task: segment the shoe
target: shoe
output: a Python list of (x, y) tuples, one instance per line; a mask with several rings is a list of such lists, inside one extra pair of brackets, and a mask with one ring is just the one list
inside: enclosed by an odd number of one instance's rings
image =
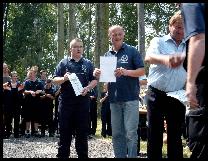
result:
[(21, 136), (19, 134), (15, 134), (14, 137), (15, 138), (19, 138)]
[(106, 134), (101, 134), (102, 137), (106, 138)]
[(49, 137), (54, 137), (54, 135), (55, 134), (51, 133), (50, 132)]
[(30, 133), (25, 133), (25, 137), (27, 138), (30, 138)]
[(92, 139), (94, 137), (92, 135), (88, 135), (88, 139)]
[(41, 137), (41, 135), (37, 132), (39, 131), (35, 131), (33, 135), (35, 137)]
[(9, 139), (10, 136), (8, 135), (6, 135), (2, 138), (5, 139)]
[(41, 137), (45, 137), (45, 130), (42, 130), (41, 133)]
[(106, 133), (102, 132), (101, 133), (101, 137), (102, 135), (105, 139), (106, 137)]

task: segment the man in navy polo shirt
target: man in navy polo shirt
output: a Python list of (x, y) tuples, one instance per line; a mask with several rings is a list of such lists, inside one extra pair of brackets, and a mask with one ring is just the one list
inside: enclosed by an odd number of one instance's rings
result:
[(187, 75), (186, 92), (189, 104), (190, 104), (189, 119), (189, 126), (188, 124), (189, 130), (188, 132), (189, 136), (189, 147), (192, 152), (191, 159), (199, 159), (208, 160), (208, 144), (207, 140), (208, 136), (208, 98), (207, 100), (208, 92), (208, 81), (207, 77), (208, 73), (208, 59), (207, 55), (205, 51), (205, 13), (206, 3), (182, 3), (181, 8), (182, 13), (184, 18), (185, 39), (188, 45), (188, 53), (187, 51), (188, 58)]
[[(108, 35), (110, 39), (112, 44), (112, 48), (104, 55), (107, 56), (117, 56), (117, 69), (115, 70), (116, 82), (109, 82), (108, 91), (111, 113), (112, 137), (114, 152), (116, 158), (137, 158), (137, 153), (138, 137), (137, 132), (139, 120), (139, 100), (138, 102), (139, 97), (138, 92), (139, 90), (138, 77), (144, 75), (145, 73), (143, 61), (141, 55), (137, 50), (137, 49), (123, 42), (125, 33), (123, 27), (115, 25), (110, 27), (108, 31)], [(95, 69), (93, 74), (98, 78), (101, 72), (100, 69)]]
[[(53, 81), (57, 84), (61, 85), (61, 92), (59, 97), (60, 119), (60, 140), (59, 144), (57, 158), (68, 158), (70, 155), (70, 149), (72, 138), (72, 136), (75, 132), (75, 145), (78, 157), (79, 158), (88, 158), (88, 143), (87, 139), (88, 133), (89, 111), (90, 100), (88, 92), (97, 85), (97, 81), (93, 75), (93, 64), (88, 60), (82, 57), (83, 51), (83, 43), (80, 39), (76, 38), (70, 42), (70, 48), (69, 50), (71, 54), (70, 56), (66, 58), (61, 60), (57, 66), (54, 75), (55, 75)], [(83, 89), (80, 96), (76, 96), (71, 83), (67, 75), (72, 73), (75, 73), (82, 85)]]

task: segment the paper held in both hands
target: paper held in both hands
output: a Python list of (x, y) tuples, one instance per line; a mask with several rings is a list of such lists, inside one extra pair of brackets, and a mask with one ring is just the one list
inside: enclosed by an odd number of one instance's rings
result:
[(75, 73), (70, 73), (72, 74), (68, 74), (69, 81), (71, 82), (72, 86), (76, 96), (82, 95), (81, 94), (81, 93), (83, 89), (82, 85), (79, 79)]
[(167, 95), (168, 96), (172, 97), (177, 99), (185, 105), (185, 106), (188, 105), (187, 96), (186, 98), (185, 90), (177, 90), (179, 91), (168, 92)]
[(110, 57), (105, 56), (101, 56), (100, 59), (100, 67), (101, 73), (100, 77), (99, 82), (116, 82), (116, 78), (114, 74), (115, 68), (116, 70), (117, 62), (117, 57), (109, 56)]

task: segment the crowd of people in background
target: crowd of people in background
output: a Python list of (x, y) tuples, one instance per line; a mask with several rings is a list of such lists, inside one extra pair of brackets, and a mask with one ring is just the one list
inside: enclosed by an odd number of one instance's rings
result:
[[(45, 137), (47, 133), (48, 137), (59, 136), (59, 110), (58, 108), (59, 104), (59, 100), (58, 98), (61, 92), (61, 86), (53, 83), (52, 79), (49, 79), (47, 75), (47, 70), (39, 70), (37, 66), (33, 66), (27, 71), (25, 79), (22, 81), (20, 81), (18, 73), (15, 71), (10, 72), (8, 65), (4, 61), (3, 66), (3, 133), (4, 131), (3, 138), (6, 139), (10, 138), (13, 134), (14, 138), (27, 137), (25, 138), (34, 137)], [(97, 86), (89, 91), (90, 97), (89, 119), (89, 123), (88, 138), (92, 138), (95, 134), (97, 129), (98, 109), (98, 95)], [(108, 98), (105, 97), (106, 101), (102, 98), (100, 98), (100, 102), (102, 105), (101, 109), (102, 131), (101, 133), (104, 138), (106, 135), (111, 136), (111, 130), (110, 107)], [(105, 93), (107, 89), (106, 86), (104, 89)], [(103, 92), (101, 90), (101, 97)]]
[[(25, 80), (21, 82), (18, 78), (18, 73), (15, 71), (10, 72), (7, 64), (3, 62), (3, 116), (4, 138), (9, 138), (13, 132), (16, 139), (24, 135), (27, 139), (32, 136), (39, 137), (44, 137), (46, 129), (48, 132), (50, 137), (54, 136), (55, 132), (58, 132), (58, 126), (57, 122), (58, 118), (58, 102), (53, 100), (56, 100), (60, 92), (59, 88), (55, 86), (52, 82), (52, 80), (47, 78), (47, 71), (45, 70), (38, 71), (38, 66), (33, 66), (27, 71)], [(39, 72), (40, 76), (38, 77)]]

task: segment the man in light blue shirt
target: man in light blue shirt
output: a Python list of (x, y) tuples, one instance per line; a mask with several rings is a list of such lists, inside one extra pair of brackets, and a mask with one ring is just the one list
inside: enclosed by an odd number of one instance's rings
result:
[(183, 152), (181, 136), (182, 134), (182, 123), (184, 122), (185, 112), (185, 106), (176, 99), (171, 97), (167, 96), (167, 92), (175, 91), (183, 89), (185, 85), (186, 79), (186, 72), (183, 67), (183, 63), (185, 56), (185, 51), (186, 47), (183, 38), (184, 37), (182, 16), (180, 12), (178, 12), (173, 15), (169, 21), (169, 29), (170, 33), (162, 37), (157, 37), (153, 38), (148, 49), (146, 53), (145, 61), (151, 64), (149, 69), (148, 82), (148, 90), (146, 96), (147, 109), (148, 127), (148, 134), (147, 155), (149, 159), (161, 159), (162, 157), (163, 134), (164, 128), (164, 118), (167, 123), (167, 157), (173, 159), (178, 159), (183, 158)]

